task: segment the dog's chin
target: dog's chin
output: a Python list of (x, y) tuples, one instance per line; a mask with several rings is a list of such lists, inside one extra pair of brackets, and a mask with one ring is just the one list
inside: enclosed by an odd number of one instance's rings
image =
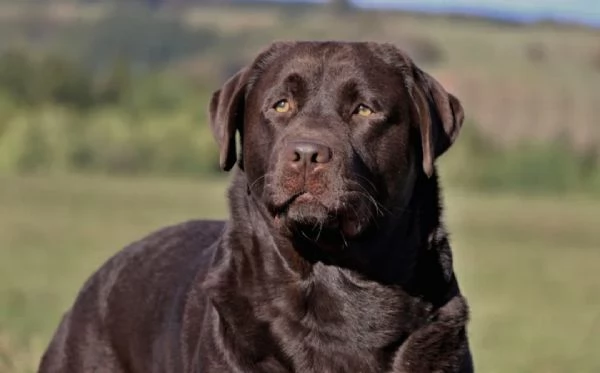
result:
[(327, 207), (316, 198), (309, 194), (305, 194), (295, 198), (287, 205), (285, 210), (276, 213), (274, 217), (275, 225), (283, 231), (289, 234), (302, 236), (300, 237), (310, 240), (317, 244), (323, 244), (327, 246), (331, 246), (337, 242), (341, 245), (346, 245), (349, 240), (356, 239), (363, 235), (369, 226), (368, 213), (363, 214), (357, 213), (357, 209), (349, 208), (349, 212), (344, 209), (332, 209)]

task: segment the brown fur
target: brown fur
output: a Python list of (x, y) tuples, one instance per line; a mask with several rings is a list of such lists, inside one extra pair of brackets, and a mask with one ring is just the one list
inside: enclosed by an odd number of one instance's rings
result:
[[(273, 44), (214, 94), (210, 104), (211, 126), (220, 147), (221, 165), (226, 171), (238, 165), (229, 193), (231, 218), (226, 222), (193, 221), (160, 230), (122, 250), (98, 270), (84, 286), (70, 311), (66, 314), (42, 360), (39, 372), (100, 372), (145, 373), (149, 372), (378, 373), (473, 372), (467, 337), (468, 308), (454, 274), (448, 236), (441, 220), (441, 204), (434, 162), (457, 138), (464, 116), (459, 102), (394, 46), (371, 43), (299, 42)], [(281, 113), (273, 109), (284, 98), (291, 110)], [(372, 115), (358, 115), (356, 108), (362, 104), (372, 109)], [(240, 134), (241, 150), (236, 150), (236, 134)]]

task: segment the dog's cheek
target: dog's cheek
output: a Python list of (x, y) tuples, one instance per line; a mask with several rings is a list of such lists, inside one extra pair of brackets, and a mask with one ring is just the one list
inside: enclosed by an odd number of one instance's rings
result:
[[(242, 157), (244, 164), (244, 170), (250, 183), (252, 183), (254, 192), (260, 192), (269, 181), (270, 172), (276, 159), (273, 153), (274, 143), (273, 138), (273, 134), (268, 131), (261, 131), (263, 129), (249, 123), (246, 128), (242, 150)], [(255, 133), (260, 131), (260, 134)]]
[(340, 219), (340, 227), (346, 238), (351, 238), (359, 235), (365, 231), (369, 227), (373, 224), (375, 224), (374, 220), (379, 218), (377, 207), (365, 199), (362, 198), (355, 201), (348, 202), (352, 205)]
[(413, 144), (414, 143), (409, 126), (405, 124), (389, 125), (382, 124), (383, 128), (379, 130), (375, 129), (369, 136), (365, 151), (369, 154), (365, 157), (368, 166), (375, 175), (379, 175), (390, 191), (394, 189), (390, 188), (401, 179), (398, 179), (409, 169), (408, 165), (412, 161), (411, 156)]
[(352, 214), (348, 214), (341, 219), (341, 228), (343, 233), (345, 237), (351, 238), (357, 236), (361, 231), (363, 226), (360, 218)]

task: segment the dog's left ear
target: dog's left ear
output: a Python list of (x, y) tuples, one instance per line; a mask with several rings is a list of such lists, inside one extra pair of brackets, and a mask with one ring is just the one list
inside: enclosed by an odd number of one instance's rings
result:
[(213, 93), (209, 108), (211, 129), (219, 147), (220, 155), (220, 166), (222, 170), (229, 171), (234, 166), (237, 160), (236, 142), (235, 137), (237, 130), (241, 130), (243, 123), (245, 94), (249, 76), (249, 68), (243, 68), (226, 82), (220, 89)]
[(297, 43), (289, 42), (279, 41), (272, 44), (258, 54), (253, 63), (242, 69), (228, 80), (220, 89), (214, 92), (209, 107), (211, 128), (220, 150), (220, 166), (223, 170), (228, 171), (234, 166), (237, 160), (236, 141), (236, 130), (242, 133), (244, 121), (246, 96), (251, 75), (263, 69), (268, 65), (273, 57), (284, 51), (289, 49)]
[(412, 69), (413, 85), (409, 87), (414, 102), (415, 116), (420, 128), (423, 157), (423, 170), (429, 178), (433, 173), (435, 159), (444, 153), (453, 143), (459, 134), (464, 118), (464, 112), (460, 101), (454, 96), (446, 91), (439, 82), (413, 64)]

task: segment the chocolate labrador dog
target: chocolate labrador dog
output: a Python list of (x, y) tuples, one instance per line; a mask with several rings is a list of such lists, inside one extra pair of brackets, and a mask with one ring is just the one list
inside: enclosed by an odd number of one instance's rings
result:
[[(210, 106), (210, 124), (220, 148), (220, 164), (224, 170), (236, 169), (229, 195), (231, 217), (227, 222), (193, 221), (160, 230), (124, 249), (97, 271), (84, 286), (71, 310), (66, 314), (41, 362), (40, 372), (84, 372), (145, 373), (153, 372), (376, 373), (473, 372), (466, 329), (468, 310), (454, 274), (447, 233), (441, 221), (440, 194), (434, 161), (455, 141), (464, 118), (460, 102), (393, 45), (371, 43), (321, 42), (283, 42), (273, 44), (214, 93)], [(238, 133), (242, 149), (236, 151)]]

